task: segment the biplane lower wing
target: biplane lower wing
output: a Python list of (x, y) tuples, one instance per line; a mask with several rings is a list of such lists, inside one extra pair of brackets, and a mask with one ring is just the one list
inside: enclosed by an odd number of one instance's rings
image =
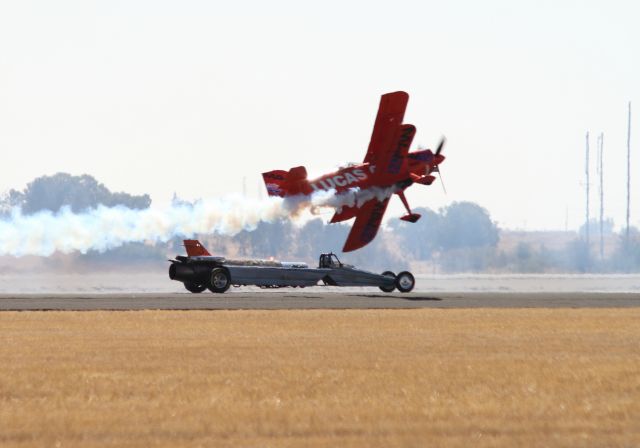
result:
[(350, 207), (352, 206), (343, 206), (340, 211), (336, 211), (331, 220), (330, 223), (335, 223), (344, 221), (352, 218), (356, 216), (359, 210), (356, 206)]
[(356, 218), (343, 248), (343, 252), (347, 252), (356, 250), (366, 245), (374, 239), (380, 226), (389, 201), (389, 197), (381, 202), (376, 199), (372, 199), (363, 205), (356, 214)]

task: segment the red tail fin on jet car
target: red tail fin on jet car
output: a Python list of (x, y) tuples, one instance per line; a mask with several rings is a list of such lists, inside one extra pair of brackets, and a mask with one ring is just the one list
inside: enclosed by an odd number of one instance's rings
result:
[(205, 247), (197, 240), (183, 240), (184, 245), (188, 256), (209, 256), (211, 255)]

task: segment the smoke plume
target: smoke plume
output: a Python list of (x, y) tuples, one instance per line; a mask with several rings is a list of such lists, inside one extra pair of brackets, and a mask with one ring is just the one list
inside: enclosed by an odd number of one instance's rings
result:
[(233, 196), (199, 201), (194, 204), (175, 204), (165, 207), (155, 207), (139, 210), (134, 210), (121, 206), (111, 207), (99, 206), (81, 213), (74, 213), (67, 207), (55, 213), (46, 210), (25, 216), (19, 209), (14, 209), (8, 219), (0, 220), (0, 255), (22, 256), (27, 255), (48, 256), (56, 252), (67, 253), (78, 251), (85, 254), (88, 250), (105, 251), (132, 242), (165, 242), (175, 237), (190, 237), (196, 234), (215, 233), (232, 236), (243, 230), (251, 231), (262, 221), (271, 222), (275, 220), (299, 216), (305, 209), (315, 214), (321, 209), (328, 207), (339, 209), (344, 206), (359, 207), (372, 198), (382, 200), (394, 193), (392, 189), (379, 189), (355, 190), (337, 196), (333, 191), (315, 193), (311, 197), (273, 198), (253, 200), (240, 196)]

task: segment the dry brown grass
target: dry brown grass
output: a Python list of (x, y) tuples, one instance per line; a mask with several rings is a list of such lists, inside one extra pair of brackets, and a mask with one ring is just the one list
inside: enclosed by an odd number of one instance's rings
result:
[(37, 312), (0, 314), (0, 446), (518, 446), (640, 446), (640, 309), (541, 310), (275, 311), (183, 312), (155, 311), (133, 312)]

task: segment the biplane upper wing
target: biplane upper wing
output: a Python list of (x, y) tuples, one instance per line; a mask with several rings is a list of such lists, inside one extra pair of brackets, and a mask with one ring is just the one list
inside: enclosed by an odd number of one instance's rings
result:
[(416, 132), (415, 126), (408, 124), (402, 124), (395, 131), (389, 150), (383, 152), (377, 157), (376, 168), (374, 174), (374, 180), (379, 180), (384, 181), (384, 177), (393, 177), (401, 173), (403, 165), (404, 164), (412, 142)]
[(394, 139), (397, 129), (402, 123), (409, 97), (408, 93), (401, 91), (382, 94), (367, 154), (364, 159), (364, 163), (376, 164), (380, 155), (391, 151)]
[(357, 213), (355, 221), (343, 248), (343, 252), (349, 252), (360, 248), (366, 245), (374, 239), (381, 224), (382, 219), (388, 204), (389, 198), (379, 202), (376, 198), (370, 200), (361, 207)]

